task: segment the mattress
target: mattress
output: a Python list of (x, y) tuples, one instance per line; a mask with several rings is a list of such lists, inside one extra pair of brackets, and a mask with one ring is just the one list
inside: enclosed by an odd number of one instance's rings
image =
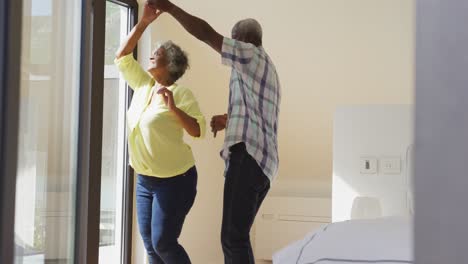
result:
[(273, 259), (273, 264), (367, 264), (371, 263), (384, 264), (402, 264), (413, 263), (413, 256), (412, 219), (409, 217), (390, 217), (370, 220), (352, 220), (334, 223), (323, 226), (319, 231), (309, 233), (301, 240), (293, 243), (274, 254)]

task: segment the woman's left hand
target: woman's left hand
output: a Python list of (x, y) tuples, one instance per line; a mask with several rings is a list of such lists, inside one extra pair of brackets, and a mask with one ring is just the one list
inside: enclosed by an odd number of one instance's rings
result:
[(167, 106), (170, 111), (175, 111), (177, 108), (175, 104), (172, 91), (165, 87), (161, 87), (163, 88), (158, 89), (157, 94), (159, 94), (163, 97), (165, 105)]

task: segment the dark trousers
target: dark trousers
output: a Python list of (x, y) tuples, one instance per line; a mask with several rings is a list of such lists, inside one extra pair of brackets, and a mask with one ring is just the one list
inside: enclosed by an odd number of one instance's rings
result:
[(193, 167), (185, 173), (181, 175), (167, 179), (138, 175), (136, 191), (137, 215), (140, 232), (147, 252), (149, 257), (150, 264), (187, 264), (191, 263), (189, 258), (183, 247), (177, 242), (180, 235), (185, 218), (192, 206), (196, 195), (197, 175), (196, 167)]
[(254, 159), (248, 154), (244, 143), (239, 143), (230, 148), (231, 153), (225, 180), (224, 193), (223, 216), (221, 236), (222, 246), (225, 258), (225, 264), (251, 264), (255, 263), (250, 240), (250, 231), (257, 213), (262, 203), (270, 188), (270, 181)]

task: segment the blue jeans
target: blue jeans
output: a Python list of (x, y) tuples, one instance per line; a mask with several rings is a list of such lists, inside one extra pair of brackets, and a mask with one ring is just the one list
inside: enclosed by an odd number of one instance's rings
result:
[(150, 264), (190, 264), (191, 262), (184, 248), (178, 243), (178, 239), (181, 233), (184, 221), (194, 202), (196, 194), (197, 178), (197, 172), (196, 167), (193, 167), (184, 174), (170, 178), (160, 178), (138, 175), (136, 191), (137, 215), (140, 232), (147, 252), (149, 257)]
[(248, 154), (244, 143), (240, 143), (230, 147), (230, 156), (228, 168), (226, 174), (224, 190), (223, 215), (221, 237), (222, 246), (225, 260), (225, 264), (254, 264), (255, 262), (250, 240), (250, 231), (256, 215), (260, 207), (270, 188), (270, 181), (254, 159)]

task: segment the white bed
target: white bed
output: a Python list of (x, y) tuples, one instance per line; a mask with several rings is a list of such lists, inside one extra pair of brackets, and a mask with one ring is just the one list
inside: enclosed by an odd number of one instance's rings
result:
[[(370, 198), (355, 199), (351, 215), (356, 215), (361, 219), (356, 219), (324, 225), (320, 228), (310, 232), (302, 239), (293, 243), (278, 251), (273, 256), (273, 264), (367, 264), (371, 263), (384, 264), (392, 264), (413, 263), (413, 215), (414, 211), (413, 204), (412, 188), (413, 166), (413, 147), (409, 145), (406, 156), (407, 167), (405, 174), (407, 181), (407, 209), (406, 216), (375, 217), (368, 219), (362, 219), (368, 217), (367, 213), (375, 211), (374, 200), (379, 200)], [(355, 210), (358, 214), (353, 214)]]
[(390, 264), (413, 263), (412, 236), (412, 221), (410, 217), (390, 217), (371, 220), (352, 220), (325, 225), (317, 231), (307, 234), (303, 239), (292, 244), (274, 254), (273, 259), (273, 264), (364, 264), (373, 263)]

